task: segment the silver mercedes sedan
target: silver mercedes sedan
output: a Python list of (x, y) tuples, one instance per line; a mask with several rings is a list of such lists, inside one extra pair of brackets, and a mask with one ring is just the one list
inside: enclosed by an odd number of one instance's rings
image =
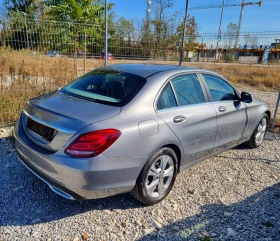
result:
[(205, 159), (243, 143), (253, 148), (260, 146), (264, 140), (271, 114), (267, 105), (255, 99), (247, 92), (240, 93), (222, 75), (206, 70), (193, 68), (162, 65), (120, 64), (93, 70), (57, 91), (29, 100), (22, 112), (14, 134), (16, 149), (20, 160), (29, 170), (46, 183), (56, 193), (66, 198), (78, 200), (99, 198), (127, 192), (146, 205), (152, 205), (164, 199), (173, 187), (177, 174), (186, 168)]

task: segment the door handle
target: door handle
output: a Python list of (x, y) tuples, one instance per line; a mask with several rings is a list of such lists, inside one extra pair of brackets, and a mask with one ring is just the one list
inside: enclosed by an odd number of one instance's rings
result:
[(228, 108), (224, 106), (220, 106), (219, 109), (220, 112), (225, 112), (227, 109)]
[(186, 117), (184, 116), (177, 116), (173, 118), (174, 123), (180, 123), (186, 120)]

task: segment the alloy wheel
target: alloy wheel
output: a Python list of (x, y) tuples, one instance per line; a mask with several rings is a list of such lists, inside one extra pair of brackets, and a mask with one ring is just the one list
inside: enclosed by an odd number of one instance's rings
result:
[(145, 182), (145, 188), (149, 196), (155, 198), (163, 196), (166, 190), (167, 190), (171, 183), (174, 175), (174, 163), (172, 159), (169, 155), (162, 155), (156, 159), (151, 166), (149, 171), (148, 172)]
[(258, 145), (259, 145), (263, 142), (267, 127), (267, 119), (263, 117), (259, 123), (258, 127), (257, 128), (256, 136), (255, 137), (257, 146)]

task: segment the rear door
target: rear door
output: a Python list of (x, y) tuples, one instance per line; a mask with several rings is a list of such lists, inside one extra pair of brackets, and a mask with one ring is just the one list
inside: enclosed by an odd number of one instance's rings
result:
[(201, 74), (204, 80), (209, 92), (211, 103), (217, 114), (217, 120), (218, 128), (217, 135), (215, 139), (214, 152), (219, 151), (237, 144), (243, 137), (245, 128), (247, 124), (247, 108), (245, 104), (239, 100), (237, 94), (235, 90), (228, 82), (221, 78), (212, 74)]
[(158, 98), (156, 104), (157, 114), (163, 119), (176, 135), (182, 144), (184, 151), (184, 157), (182, 165), (192, 162), (212, 153), (217, 129), (216, 113), (212, 105), (208, 100), (203, 88), (196, 74), (182, 74), (175, 76), (165, 85)]

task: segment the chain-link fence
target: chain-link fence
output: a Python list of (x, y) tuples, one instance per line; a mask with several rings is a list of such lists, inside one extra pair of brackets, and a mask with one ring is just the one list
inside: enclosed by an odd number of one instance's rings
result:
[[(50, 56), (55, 56), (62, 55), (72, 57), (101, 58), (101, 51), (104, 51), (104, 25), (86, 22), (86, 23), (74, 21), (57, 21), (45, 19), (36, 19), (25, 16), (1, 20), (0, 28), (0, 44), (16, 50), (25, 49), (29, 49), (32, 54), (47, 54)], [(185, 61), (202, 61), (213, 62), (215, 57), (222, 62), (231, 62), (238, 61), (239, 56), (259, 56), (258, 62), (261, 62), (266, 50), (269, 49), (268, 62), (275, 63), (280, 63), (280, 31), (276, 32), (261, 32), (235, 33), (224, 33), (219, 37), (215, 33), (197, 34), (187, 34), (185, 40)], [(159, 29), (149, 26), (143, 24), (138, 27), (129, 24), (124, 27), (119, 26), (114, 23), (110, 23), (108, 30), (108, 38), (109, 52), (117, 59), (168, 60), (178, 60), (181, 41), (181, 37), (168, 26)], [(216, 53), (216, 46), (218, 40), (218, 50)]]
[[(28, 99), (56, 89), (71, 81), (78, 76), (97, 67), (103, 66), (104, 34), (104, 26), (91, 23), (83, 23), (75, 21), (58, 21), (23, 17), (21, 18), (5, 19), (0, 26), (0, 125), (6, 125), (17, 120), (20, 112)], [(218, 52), (216, 54), (217, 35), (213, 34), (187, 35), (185, 44), (183, 65), (206, 68), (218, 72), (226, 77), (241, 90), (246, 90), (253, 93), (255, 97), (268, 103), (273, 113), (275, 108), (280, 84), (279, 72), (280, 68), (277, 64), (280, 57), (280, 48), (279, 44), (280, 32), (268, 32), (264, 33), (240, 33), (238, 40), (238, 46), (235, 46), (237, 36), (233, 34), (224, 34), (219, 42)], [(111, 55), (108, 64), (137, 62), (152, 63), (159, 63), (177, 65), (179, 58), (180, 38), (166, 29), (159, 32), (154, 29), (130, 27), (123, 28), (110, 24), (109, 29), (109, 51)], [(257, 66), (250, 64), (237, 64), (240, 56), (257, 57), (260, 64), (266, 57), (269, 64), (274, 62), (274, 65), (268, 65)], [(217, 64), (212, 63), (215, 57), (219, 60)]]

